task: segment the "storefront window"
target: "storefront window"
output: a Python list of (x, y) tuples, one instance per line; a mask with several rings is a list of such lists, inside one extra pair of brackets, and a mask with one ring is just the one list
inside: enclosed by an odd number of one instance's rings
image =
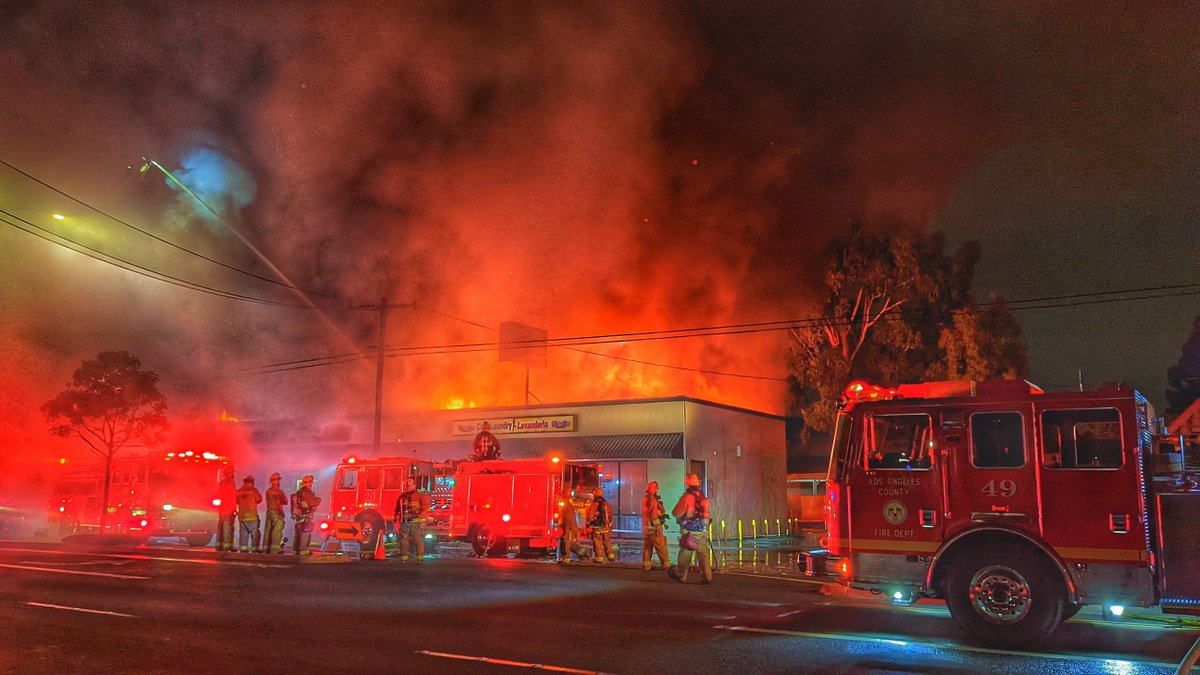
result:
[(600, 484), (606, 497), (613, 509), (615, 530), (636, 532), (641, 530), (641, 503), (647, 481), (647, 463), (643, 461), (622, 461), (603, 464), (600, 475)]

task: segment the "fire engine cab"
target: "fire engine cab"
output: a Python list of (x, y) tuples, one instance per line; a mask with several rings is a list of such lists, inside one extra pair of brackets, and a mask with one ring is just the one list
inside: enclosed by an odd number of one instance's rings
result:
[(364, 458), (351, 456), (345, 458), (337, 466), (329, 502), (329, 517), (320, 523), (320, 528), (328, 534), (339, 523), (355, 523), (361, 533), (362, 549), (366, 558), (372, 556), (381, 534), (386, 536), (394, 529), (392, 521), (396, 502), (403, 491), (407, 479), (414, 479), (417, 489), (430, 493), (431, 501), (430, 515), (426, 523), (426, 546), (432, 550), (439, 535), (444, 536), (448, 518), (451, 465), (403, 457)]
[(454, 478), (449, 523), (449, 537), (470, 542), (477, 556), (497, 557), (507, 555), (510, 543), (517, 544), (521, 552), (527, 554), (544, 553), (555, 545), (560, 534), (559, 513), (566, 485), (573, 506), (577, 511), (599, 483), (599, 465), (566, 461), (556, 455), (546, 459), (524, 459), (465, 462), (458, 465)]
[(1135, 390), (1111, 386), (1096, 391), (1047, 393), (1024, 381), (926, 383), (887, 389), (859, 383), (851, 384), (834, 430), (825, 507), (828, 550), (806, 556), (810, 574), (828, 570), (848, 586), (886, 594), (900, 605), (924, 596), (944, 599), (954, 619), (973, 639), (997, 646), (1018, 646), (1045, 636), (1085, 605), (1098, 604), (1115, 615), (1128, 606), (1159, 606), (1167, 613), (1200, 613), (1200, 492), (1181, 470), (1179, 480), (1154, 480), (1155, 454), (1163, 445), (1155, 438), (1156, 420), (1152, 405)]

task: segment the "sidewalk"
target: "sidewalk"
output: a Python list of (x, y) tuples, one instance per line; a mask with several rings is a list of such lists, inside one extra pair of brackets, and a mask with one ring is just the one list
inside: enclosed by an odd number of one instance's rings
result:
[[(802, 561), (802, 552), (817, 548), (817, 533), (798, 536), (762, 537), (755, 539), (744, 538), (740, 543), (736, 540), (715, 541), (711, 542), (714, 571), (720, 573), (735, 573), (782, 577), (804, 577), (803, 572), (798, 566)], [(616, 566), (642, 569), (642, 539), (623, 539), (613, 542), (618, 549)], [(667, 537), (669, 564), (674, 564), (678, 557), (678, 533), (669, 533)], [(580, 543), (590, 552), (590, 541), (585, 540)]]

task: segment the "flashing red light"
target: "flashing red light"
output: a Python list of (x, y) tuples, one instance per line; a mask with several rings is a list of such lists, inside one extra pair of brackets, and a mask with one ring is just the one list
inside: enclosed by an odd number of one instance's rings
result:
[(351, 456), (353, 457), (347, 457), (344, 461), (345, 463), (350, 464), (355, 464), (357, 460), (356, 457)]
[(553, 456), (551, 459), (551, 463), (557, 464), (561, 462), (561, 458), (557, 456)]
[(319, 526), (321, 530), (327, 530), (329, 527), (329, 522), (327, 521), (322, 521)]
[(65, 506), (60, 506), (58, 510), (59, 510), (60, 513), (64, 513), (65, 511)]
[(219, 498), (214, 498), (212, 501), (212, 506), (217, 507), (221, 506), (221, 499)]
[(506, 514), (508, 513), (502, 515), (501, 520), (504, 522), (508, 522), (512, 519), (511, 518), (510, 514)]
[(146, 527), (148, 524), (148, 520), (144, 519), (143, 518), (140, 522), (141, 527)]

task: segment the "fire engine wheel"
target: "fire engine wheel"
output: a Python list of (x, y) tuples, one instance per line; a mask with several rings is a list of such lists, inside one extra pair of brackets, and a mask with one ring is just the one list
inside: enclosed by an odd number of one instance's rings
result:
[(507, 542), (503, 537), (497, 536), (487, 525), (481, 525), (475, 529), (474, 534), (471, 538), (472, 549), (478, 557), (501, 557), (507, 555)]
[(1064, 605), (1062, 621), (1065, 622), (1074, 616), (1082, 609), (1082, 605), (1066, 603)]
[(1024, 646), (1050, 634), (1064, 618), (1065, 593), (1061, 579), (1056, 571), (1042, 555), (1021, 547), (991, 545), (978, 548), (953, 563), (947, 576), (945, 596), (951, 615), (971, 638), (991, 646), (1008, 647)]
[(206, 533), (202, 534), (192, 534), (185, 536), (188, 546), (193, 547), (203, 547), (207, 546), (212, 538), (212, 533)]
[(372, 512), (364, 512), (356, 515), (354, 520), (361, 525), (361, 549), (363, 558), (373, 558), (379, 537), (385, 532), (385, 523), (381, 516)]

